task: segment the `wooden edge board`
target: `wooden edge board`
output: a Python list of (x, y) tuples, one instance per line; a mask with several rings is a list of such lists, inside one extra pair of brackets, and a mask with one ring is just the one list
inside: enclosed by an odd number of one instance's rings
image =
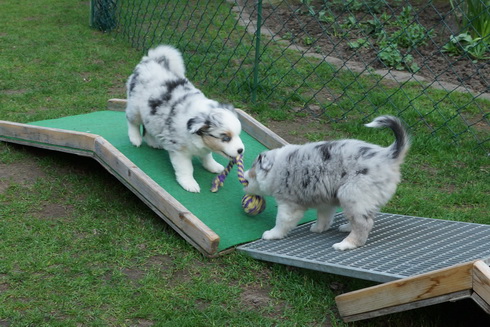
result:
[(126, 107), (127, 101), (126, 99), (113, 98), (108, 100), (107, 107), (108, 110), (117, 111), (125, 111)]
[(201, 252), (208, 256), (215, 256), (217, 251), (220, 239), (218, 235), (208, 227), (148, 176), (101, 136), (93, 134), (53, 128), (4, 121), (0, 121), (0, 140), (35, 147), (91, 157), (95, 158), (105, 168), (128, 187), (162, 218), (168, 223), (181, 235)]
[(352, 322), (367, 319), (369, 319), (381, 316), (420, 308), (446, 302), (452, 302), (464, 299), (472, 298), (472, 290), (464, 290), (457, 292), (443, 295), (424, 300), (421, 300), (400, 305), (380, 309), (375, 311), (371, 311), (344, 317), (342, 318), (346, 322)]
[[(236, 109), (239, 119), (242, 125), (242, 129), (257, 140), (259, 142), (269, 149), (277, 148), (282, 146), (288, 144), (285, 140), (277, 135), (271, 131), (266, 127), (247, 113), (240, 109)], [(108, 109), (116, 111), (124, 111), (127, 103), (126, 99), (110, 99), (108, 102)]]
[(46, 146), (57, 149), (61, 151), (65, 148), (80, 151), (87, 151), (94, 152), (94, 142), (98, 135), (83, 132), (69, 131), (61, 129), (44, 127), (19, 123), (4, 121), (0, 121), (0, 134), (3, 140), (15, 143), (28, 141), (30, 145), (46, 148)]
[(336, 302), (341, 316), (345, 319), (349, 319), (349, 317), (407, 304), (418, 301), (425, 300), (449, 294), (472, 289), (472, 273), (474, 262), (465, 263), (410, 277), (343, 294), (336, 297)]
[(252, 136), (259, 142), (269, 149), (279, 148), (289, 143), (276, 134), (271, 131), (266, 127), (258, 121), (240, 109), (236, 109), (240, 121), (242, 125), (242, 129), (250, 135)]
[(490, 306), (490, 267), (483, 261), (480, 260), (475, 262), (473, 272), (473, 289), (478, 295), (481, 299), (487, 303), (487, 307)]
[[(33, 147), (32, 146), (43, 149), (48, 150), (56, 151), (60, 151), (60, 147), (55, 145), (51, 146), (50, 145), (41, 143), (33, 144), (33, 142), (20, 140), (21, 139), (15, 139), (7, 137), (2, 137), (0, 134), (0, 141), (3, 141), (9, 143), (14, 143), (20, 145)], [(73, 148), (64, 147), (61, 151), (70, 154), (72, 154), (81, 156), (94, 158), (94, 156), (93, 152), (89, 151), (75, 149)]]
[(475, 292), (473, 292), (472, 297), (472, 298), (476, 304), (477, 303), (484, 311), (484, 312), (490, 315), (490, 303), (489, 303), (484, 300)]

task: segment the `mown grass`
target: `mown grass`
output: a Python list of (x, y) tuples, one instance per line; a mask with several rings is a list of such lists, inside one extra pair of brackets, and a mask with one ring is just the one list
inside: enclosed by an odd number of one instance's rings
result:
[[(346, 326), (336, 314), (334, 295), (371, 285), (359, 280), (259, 262), (237, 253), (213, 259), (204, 258), (109, 174), (91, 160), (65, 154), (0, 143), (0, 300), (0, 326), (334, 326)], [(142, 54), (123, 41), (88, 28), (88, 1), (39, 0), (35, 2), (3, 2), (0, 14), (0, 37), (2, 41), (2, 56), (0, 60), (0, 119), (21, 122), (53, 118), (105, 109), (107, 98), (124, 97), (124, 83)], [(488, 213), (488, 156), (480, 151), (442, 141), (422, 132), (413, 136), (413, 147), (403, 168), (404, 179), (395, 197), (384, 211), (490, 224)], [(287, 119), (286, 128), (276, 131), (282, 135), (299, 134), (310, 140), (344, 137), (353, 137), (388, 144), (392, 136), (387, 132), (364, 128), (361, 123), (326, 123), (320, 120), (311, 123), (318, 133), (309, 133), (307, 115), (273, 110), (263, 102), (253, 105), (243, 100), (244, 89), (236, 93), (231, 86), (225, 92), (209, 82), (201, 82), (196, 76), (195, 81), (208, 94), (235, 102), (267, 123), (272, 117), (284, 119), (303, 116), (305, 123), (295, 127)], [(456, 303), (392, 315), (354, 324), (361, 326), (465, 326), (481, 312), (472, 304)], [(218, 61), (209, 75), (227, 62)], [(198, 49), (198, 45), (188, 41), (189, 48)], [(197, 52), (194, 58), (206, 66)]]

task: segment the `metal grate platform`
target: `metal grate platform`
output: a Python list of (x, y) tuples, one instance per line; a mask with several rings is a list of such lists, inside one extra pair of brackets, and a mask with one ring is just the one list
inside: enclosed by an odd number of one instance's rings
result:
[(238, 249), (247, 253), (256, 259), (336, 274), (379, 282), (385, 282), (412, 276), (462, 263), (480, 259), (490, 262), (490, 225), (477, 224), (383, 213), (377, 215), (374, 227), (365, 246), (353, 250), (337, 251), (332, 248), (333, 244), (341, 241), (348, 234), (339, 232), (336, 227), (346, 222), (342, 213), (337, 213), (330, 230), (321, 234), (309, 232), (312, 222), (299, 226), (284, 239), (271, 241), (261, 240), (239, 246)]

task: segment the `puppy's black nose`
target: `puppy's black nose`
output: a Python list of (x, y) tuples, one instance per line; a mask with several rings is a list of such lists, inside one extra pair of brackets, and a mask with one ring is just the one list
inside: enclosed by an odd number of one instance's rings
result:
[(241, 148), (237, 150), (238, 154), (242, 154), (243, 150), (243, 148)]

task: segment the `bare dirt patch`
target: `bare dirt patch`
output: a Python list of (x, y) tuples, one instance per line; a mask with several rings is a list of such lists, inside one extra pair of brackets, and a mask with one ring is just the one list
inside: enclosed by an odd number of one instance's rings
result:
[(56, 203), (47, 202), (43, 202), (34, 213), (34, 217), (41, 219), (53, 219), (64, 218), (70, 216), (73, 210), (73, 207), (68, 205), (64, 205)]
[(263, 308), (269, 306), (273, 301), (269, 295), (270, 291), (269, 290), (253, 287), (245, 288), (240, 297), (241, 302), (247, 307), (251, 307), (257, 309)]
[(4, 164), (0, 163), (0, 193), (6, 192), (7, 188), (14, 184), (18, 184), (27, 187), (32, 186), (39, 178), (43, 178), (46, 176), (42, 170), (35, 162), (26, 160), (21, 162), (17, 162), (14, 164)]

